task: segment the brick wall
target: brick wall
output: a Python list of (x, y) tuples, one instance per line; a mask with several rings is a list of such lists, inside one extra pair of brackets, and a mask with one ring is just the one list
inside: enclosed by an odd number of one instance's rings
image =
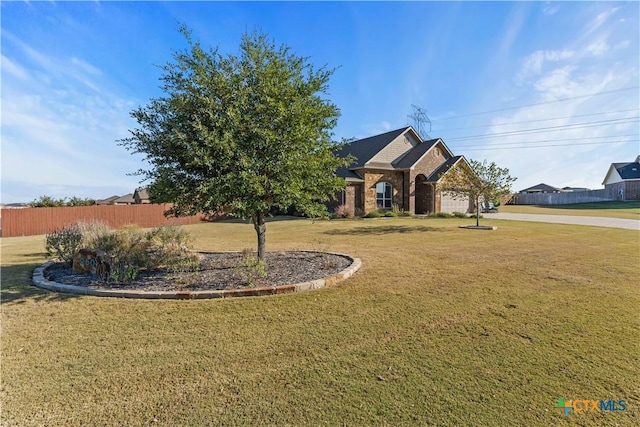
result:
[(403, 196), (402, 192), (403, 188), (403, 172), (383, 170), (368, 169), (364, 174), (365, 181), (363, 190), (364, 208), (364, 214), (376, 209), (377, 209), (376, 200), (376, 184), (380, 182), (387, 182), (391, 184), (393, 190), (392, 203), (403, 207)]
[[(440, 212), (439, 192), (433, 197), (433, 189), (423, 188), (416, 188), (416, 185), (424, 185), (419, 182), (418, 175), (423, 175), (427, 177), (443, 163), (447, 160), (443, 153), (442, 147), (438, 144), (428, 151), (422, 159), (415, 164), (414, 169), (408, 173), (410, 183), (409, 187), (409, 191), (406, 209), (413, 213), (420, 212)], [(424, 192), (418, 195), (418, 202), (421, 206), (416, 206), (416, 192)]]

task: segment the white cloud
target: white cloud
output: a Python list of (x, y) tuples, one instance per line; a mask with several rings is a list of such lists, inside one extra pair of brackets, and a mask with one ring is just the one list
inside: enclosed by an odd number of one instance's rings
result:
[(544, 15), (549, 16), (556, 14), (559, 10), (560, 9), (557, 2), (546, 2), (542, 10)]
[(494, 116), (486, 134), (511, 133), (473, 140), (461, 140), (451, 143), (455, 150), (475, 159), (487, 159), (510, 169), (513, 176), (519, 177), (514, 189), (519, 190), (542, 182), (555, 186), (582, 186), (599, 189), (610, 163), (618, 161), (632, 161), (638, 153), (638, 109), (640, 98), (637, 88), (638, 80), (638, 51), (628, 52), (632, 42), (610, 29), (604, 25), (618, 9), (614, 8), (601, 13), (591, 21), (591, 33), (587, 38), (580, 33), (575, 40), (565, 40), (553, 49), (535, 50), (524, 56), (514, 80), (520, 93), (527, 94), (527, 103), (520, 98), (520, 104), (540, 104), (508, 111)]
[(612, 16), (621, 8), (619, 7), (615, 7), (604, 11), (600, 13), (591, 21), (587, 25), (585, 29), (585, 35), (588, 35), (596, 31), (602, 27), (609, 19)]
[(601, 40), (593, 43), (588, 46), (586, 50), (591, 54), (597, 56), (602, 55), (608, 52), (609, 50), (609, 46), (606, 41)]
[(86, 62), (76, 57), (71, 57), (70, 61), (73, 66), (81, 68), (84, 72), (97, 76), (101, 76), (103, 74), (101, 70)]
[(29, 77), (28, 73), (21, 67), (16, 64), (8, 58), (3, 55), (1, 55), (2, 72), (9, 73), (11, 76), (20, 80), (27, 80)]
[[(78, 57), (60, 58), (43, 54), (12, 35), (3, 34), (5, 44), (3, 48), (2, 135), (2, 202), (29, 201), (53, 189), (66, 188), (71, 192), (61, 196), (72, 196), (77, 189), (75, 185), (112, 193), (114, 187), (132, 191), (138, 184), (138, 178), (126, 174), (141, 168), (141, 159), (131, 156), (124, 148), (117, 146), (116, 140), (127, 136), (134, 124), (128, 113), (137, 104), (131, 99), (118, 95), (117, 84), (111, 81), (96, 67)], [(104, 193), (85, 196), (98, 198), (113, 195)], [(38, 194), (20, 194), (20, 191), (34, 191), (39, 188)]]
[(630, 41), (628, 40), (622, 40), (614, 45), (614, 50), (623, 50), (629, 47), (630, 43)]
[(561, 50), (538, 50), (525, 57), (520, 71), (517, 76), (518, 81), (522, 81), (531, 76), (540, 74), (543, 70), (545, 64), (549, 62), (553, 63), (562, 61), (573, 57), (577, 54), (575, 51), (567, 49)]

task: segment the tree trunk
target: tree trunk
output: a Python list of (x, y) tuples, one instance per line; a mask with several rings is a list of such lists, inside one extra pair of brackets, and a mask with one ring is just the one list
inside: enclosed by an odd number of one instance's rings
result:
[(252, 221), (257, 234), (258, 244), (258, 260), (264, 262), (265, 258), (265, 247), (266, 227), (265, 220), (263, 212), (255, 212), (252, 218)]
[(478, 197), (480, 196), (476, 197), (476, 226), (479, 227), (480, 208), (480, 201), (479, 203), (480, 197)]

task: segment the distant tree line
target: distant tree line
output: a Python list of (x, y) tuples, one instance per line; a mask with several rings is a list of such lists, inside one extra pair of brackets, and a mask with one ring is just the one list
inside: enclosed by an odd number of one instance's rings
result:
[(96, 200), (88, 198), (82, 198), (75, 196), (68, 198), (57, 199), (53, 197), (47, 196), (42, 196), (28, 204), (32, 207), (53, 207), (76, 206), (90, 206), (96, 204)]

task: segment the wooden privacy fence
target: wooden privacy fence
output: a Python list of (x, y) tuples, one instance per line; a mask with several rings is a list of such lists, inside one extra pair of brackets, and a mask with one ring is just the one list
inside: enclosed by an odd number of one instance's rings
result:
[(145, 228), (163, 225), (177, 224), (181, 225), (194, 224), (211, 220), (201, 214), (193, 216), (177, 218), (164, 216), (163, 213), (172, 206), (165, 204), (140, 204), (136, 205), (101, 205), (74, 207), (30, 208), (16, 209), (2, 209), (1, 216), (1, 236), (6, 237), (48, 234), (62, 227), (81, 221), (99, 221), (113, 228), (120, 228), (126, 225), (134, 224)]

